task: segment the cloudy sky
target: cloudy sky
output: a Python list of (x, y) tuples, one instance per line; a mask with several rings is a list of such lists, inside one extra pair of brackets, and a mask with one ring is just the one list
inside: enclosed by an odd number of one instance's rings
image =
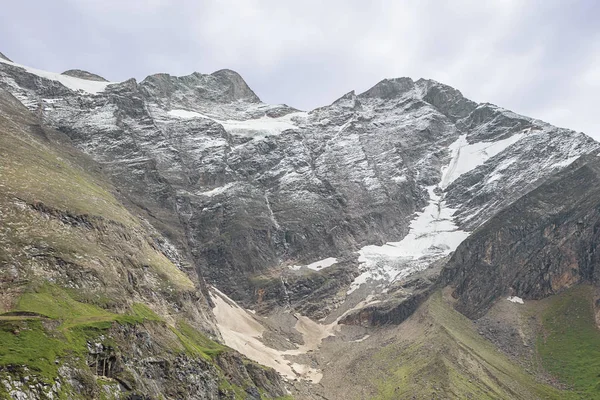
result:
[(483, 1), (477, 0), (442, 0), (372, 1), (355, 0), (301, 1), (271, 0), (126, 0), (22, 0), (3, 3), (0, 15), (0, 51), (18, 63), (57, 72), (72, 68), (87, 69), (115, 82), (133, 77), (139, 80), (155, 72), (183, 75), (196, 71), (207, 73), (223, 68), (235, 69), (242, 75), (263, 101), (270, 103), (286, 103), (302, 110), (328, 104), (350, 90), (364, 91), (382, 79), (402, 76), (431, 78), (453, 86), (475, 101), (494, 103), (523, 114), (588, 133), (600, 140), (600, 0), (514, 0)]

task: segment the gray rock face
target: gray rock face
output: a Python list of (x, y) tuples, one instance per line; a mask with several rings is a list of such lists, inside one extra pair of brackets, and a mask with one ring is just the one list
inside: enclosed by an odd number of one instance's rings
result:
[[(329, 257), (344, 257), (364, 246), (402, 240), (414, 227), (415, 216), (436, 200), (437, 214), (418, 235), (426, 239), (432, 237), (426, 260), (446, 255), (456, 244), (446, 242), (445, 224), (453, 224), (449, 229), (470, 232), (580, 156), (597, 148), (596, 142), (586, 136), (519, 115), (489, 104), (479, 105), (463, 97), (459, 91), (432, 80), (386, 79), (360, 95), (350, 92), (330, 105), (304, 113), (284, 105), (263, 104), (237, 73), (229, 70), (178, 77), (162, 74), (153, 75), (138, 83), (134, 79), (111, 85), (96, 93), (74, 90), (6, 63), (0, 63), (0, 85), (10, 91), (49, 125), (67, 134), (73, 142), (103, 165), (121, 189), (121, 196), (146, 210), (148, 219), (191, 259), (207, 280), (244, 305), (255, 307), (260, 299), (271, 299), (264, 309), (286, 303), (279, 294), (282, 274), (290, 264), (303, 265)], [(395, 279), (399, 272), (425, 268), (430, 263), (422, 258), (409, 261), (402, 255), (366, 263), (349, 263), (343, 276), (355, 277), (361, 272), (376, 271), (366, 280)], [(324, 280), (312, 279), (314, 292), (325, 293)], [(442, 210), (453, 215), (437, 225)], [(297, 307), (308, 309), (311, 298)]]
[(599, 281), (599, 271), (600, 259), (596, 249), (600, 241), (600, 160), (596, 155), (583, 157), (564, 170), (493, 217), (459, 246), (442, 275), (443, 282), (456, 286), (454, 294), (458, 299), (457, 309), (470, 317), (480, 317), (501, 296), (515, 295), (525, 299), (540, 299), (581, 282), (595, 283)]
[(61, 74), (74, 77), (88, 80), (104, 82), (108, 82), (106, 79), (100, 76), (83, 70), (76, 69), (72, 69), (66, 71)]
[(12, 61), (2, 53), (0, 51), (0, 58), (5, 60), (8, 61)]
[(256, 95), (248, 86), (239, 74), (230, 70), (220, 70), (209, 75), (201, 74), (197, 72), (187, 76), (179, 77), (174, 77), (167, 74), (157, 74), (147, 77), (140, 85), (148, 98), (156, 99), (159, 104), (174, 108), (177, 107), (193, 109), (204, 103), (229, 103), (238, 101), (252, 103), (260, 103), (259, 99)]

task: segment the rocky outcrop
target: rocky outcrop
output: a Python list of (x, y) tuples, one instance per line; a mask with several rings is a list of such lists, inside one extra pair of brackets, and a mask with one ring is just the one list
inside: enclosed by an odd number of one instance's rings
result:
[(96, 74), (91, 73), (83, 70), (77, 69), (73, 69), (65, 71), (61, 74), (74, 77), (88, 80), (104, 82), (108, 82), (106, 79)]
[(340, 320), (340, 324), (349, 325), (356, 325), (366, 327), (375, 327), (393, 324), (398, 325), (411, 316), (424, 301), (428, 298), (431, 293), (430, 288), (419, 291), (406, 297), (396, 298), (391, 298), (380, 304), (368, 305), (355, 312), (350, 313)]
[(566, 169), (521, 198), (492, 218), (460, 245), (443, 272), (443, 281), (455, 287), (454, 296), (459, 298), (455, 308), (471, 318), (481, 317), (499, 297), (512, 295), (527, 299), (540, 299), (582, 282), (598, 283), (600, 259), (596, 249), (600, 241), (600, 159), (594, 155), (580, 158)]

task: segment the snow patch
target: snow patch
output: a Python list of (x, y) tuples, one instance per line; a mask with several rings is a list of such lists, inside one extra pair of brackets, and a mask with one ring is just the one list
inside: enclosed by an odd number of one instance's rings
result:
[(450, 184), (462, 175), (482, 165), (490, 158), (498, 154), (525, 136), (525, 133), (518, 133), (508, 138), (492, 142), (481, 142), (470, 144), (468, 143), (466, 134), (462, 135), (454, 142), (449, 147), (452, 154), (452, 159), (449, 165), (442, 169), (443, 175), (440, 185), (441, 189), (446, 189)]
[(330, 257), (312, 263), (304, 266), (302, 265), (297, 265), (289, 266), (290, 269), (295, 270), (299, 270), (304, 267), (305, 267), (312, 270), (318, 271), (331, 266), (338, 262), (337, 258)]
[(347, 294), (351, 293), (363, 284), (371, 280), (382, 280), (392, 282), (399, 280), (426, 267), (434, 260), (449, 254), (470, 234), (458, 229), (452, 218), (455, 210), (447, 207), (440, 194), (436, 194), (436, 186), (429, 186), (428, 190), (430, 201), (423, 211), (411, 222), (408, 235), (398, 242), (389, 242), (381, 246), (372, 245), (366, 246), (359, 250), (359, 261), (363, 272), (354, 280)]
[(577, 156), (573, 156), (566, 159), (560, 162), (556, 163), (551, 167), (553, 168), (561, 168), (566, 167), (573, 163), (575, 161), (580, 157), (578, 154)]
[(353, 342), (358, 343), (363, 341), (369, 338), (371, 336), (368, 334), (363, 337), (359, 339), (353, 341)]
[(234, 186), (234, 183), (230, 183), (219, 187), (217, 187), (208, 191), (198, 192), (195, 193), (196, 195), (203, 196), (211, 197), (219, 195), (225, 192)]
[(511, 302), (520, 304), (524, 304), (524, 302), (522, 298), (515, 296), (511, 296), (506, 299)]
[(299, 128), (295, 121), (298, 119), (304, 119), (308, 116), (306, 112), (299, 112), (291, 113), (281, 117), (273, 118), (265, 116), (260, 118), (244, 120), (220, 120), (197, 112), (186, 110), (171, 110), (167, 113), (173, 117), (182, 119), (201, 118), (209, 119), (221, 124), (228, 133), (242, 136), (255, 137), (274, 135), (278, 135), (287, 130)]
[(29, 67), (8, 61), (4, 59), (0, 58), (0, 63), (6, 64), (25, 69), (26, 71), (30, 73), (46, 79), (57, 81), (66, 87), (74, 91), (82, 91), (91, 94), (97, 94), (105, 90), (107, 86), (119, 82), (105, 82), (88, 80), (41, 70)]
[(252, 119), (243, 121), (231, 120), (218, 122), (222, 124), (226, 131), (230, 133), (245, 136), (257, 136), (280, 135), (284, 130), (296, 129), (298, 128), (297, 124), (292, 121), (293, 116), (299, 116), (306, 113), (293, 113), (282, 117), (276, 118), (264, 117), (257, 119)]
[(210, 118), (202, 114), (195, 112), (186, 110), (176, 109), (177, 110), (172, 110), (168, 111), (168, 114), (174, 117), (179, 118), (186, 119), (197, 118), (201, 118), (210, 119)]

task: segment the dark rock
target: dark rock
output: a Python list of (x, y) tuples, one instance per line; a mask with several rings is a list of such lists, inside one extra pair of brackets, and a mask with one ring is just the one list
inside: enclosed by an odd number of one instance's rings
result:
[(580, 158), (572, 165), (518, 200), (487, 222), (460, 245), (442, 273), (442, 281), (455, 287), (454, 296), (458, 298), (457, 309), (471, 318), (478, 318), (501, 296), (515, 295), (527, 299), (540, 299), (581, 282), (597, 283), (600, 275), (598, 267), (600, 260), (596, 248), (600, 242), (600, 159), (594, 155)]

